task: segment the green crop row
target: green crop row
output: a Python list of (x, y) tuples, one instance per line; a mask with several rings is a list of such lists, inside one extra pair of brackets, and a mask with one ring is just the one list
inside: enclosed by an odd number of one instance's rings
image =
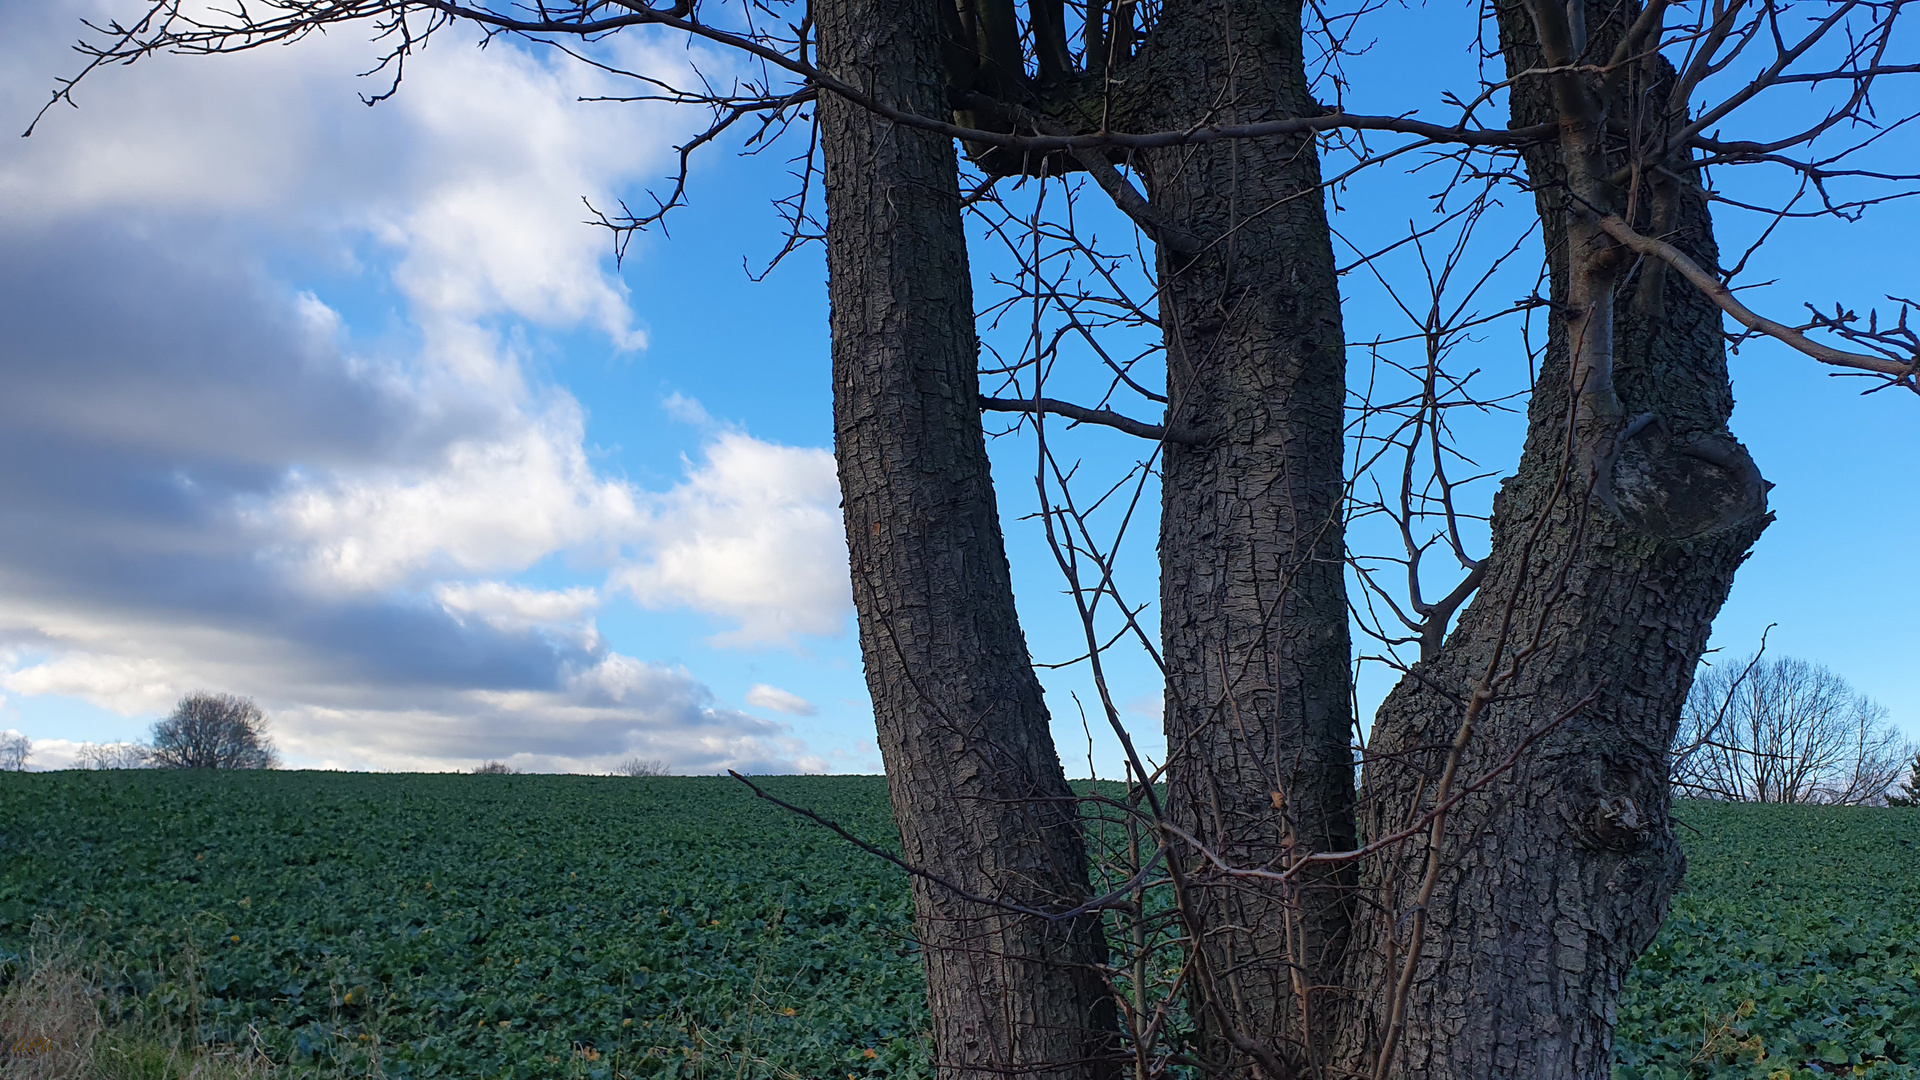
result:
[[(725, 779), (271, 773), (208, 775), (120, 772), (0, 775), (0, 961), (16, 971), (39, 926), (81, 944), (121, 1019), (187, 1027), (209, 1043), (263, 1043), (276, 1060), (329, 1073), (397, 1077), (774, 1077), (828, 1080), (926, 1076), (925, 1017), (904, 878), (896, 869)], [(1631, 977), (1619, 1008), (1618, 1079), (1920, 1077), (1920, 811), (1692, 806), (1683, 809), (1691, 871), (1668, 926)], [(893, 843), (883, 780), (874, 777), (770, 778), (766, 787), (881, 844)]]
[[(71, 773), (9, 777), (0, 786), (0, 830), (9, 856), (0, 888), (0, 948), (22, 951), (36, 918), (91, 946), (114, 998), (130, 1009), (192, 1024), (209, 1041), (242, 1041), (252, 1027), (282, 1060), (361, 1071), (375, 1062), (387, 1077), (720, 1076), (880, 1077), (925, 1071), (920, 998), (904, 891), (892, 869), (724, 780), (448, 775)], [(882, 783), (872, 777), (770, 782), (882, 841), (891, 833)]]
[(1675, 1080), (1702, 1077), (1772, 1080), (1833, 1076), (1904, 1080), (1920, 1077), (1920, 809), (1684, 805), (1681, 836), (1689, 858), (1686, 883), (1659, 938), (1635, 966), (1619, 1009), (1615, 1075), (1620, 1080)]

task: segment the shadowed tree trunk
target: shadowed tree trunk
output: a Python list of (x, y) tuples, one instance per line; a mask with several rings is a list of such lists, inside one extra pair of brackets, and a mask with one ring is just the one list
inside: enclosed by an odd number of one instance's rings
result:
[[(952, 140), (887, 122), (831, 94), (818, 102), (826, 190), (836, 445), (860, 637), (892, 802), (907, 859), (975, 896), (1061, 911), (1088, 896), (1087, 855), (1014, 603), (978, 408), (974, 315)], [(971, 901), (916, 877), (912, 889), (928, 982), (939, 1076), (1087, 1077), (1108, 1071), (1093, 1061), (1111, 1054), (1112, 1006), (1096, 966), (1106, 955), (1096, 916), (1051, 922)], [(934, 116), (945, 111), (936, 0), (831, 0), (815, 5), (822, 60), (830, 72), (887, 102)]]
[[(1205, 246), (1191, 260), (1160, 247), (1161, 312), (1168, 358), (1168, 425), (1191, 439), (1166, 445), (1160, 542), (1170, 814), (1177, 825), (1234, 866), (1280, 869), (1291, 855), (1350, 848), (1354, 839), (1348, 620), (1343, 581), (1342, 489), (1345, 364), (1340, 302), (1314, 141), (1295, 137), (1174, 148), (1145, 155), (1145, 169), (1154, 206)], [(1189, 899), (1208, 963), (1195, 988), (1204, 1059), (1239, 1076), (1259, 1074), (1248, 1040), (1295, 1068), (1310, 1061), (1300, 1010), (1319, 1011), (1337, 972), (1350, 899), (1346, 871), (1329, 871), (1286, 891), (1225, 877), (1184, 847)], [(1319, 114), (1305, 84), (1299, 2), (1185, 0), (1168, 4), (1139, 58), (1154, 88), (1145, 127), (1178, 130), (1204, 122), (1243, 123)]]
[[(1614, 1002), (1629, 967), (1657, 933), (1685, 863), (1671, 826), (1666, 754), (1714, 617), (1746, 553), (1769, 519), (1757, 471), (1726, 429), (1731, 407), (1719, 310), (1679, 276), (1647, 272), (1583, 237), (1601, 207), (1570, 196), (1569, 157), (1550, 145), (1527, 153), (1552, 275), (1551, 339), (1531, 405), (1523, 460), (1496, 499), (1488, 577), (1438, 655), (1405, 677), (1379, 711), (1365, 769), (1363, 834), (1377, 838), (1419, 821), (1448, 779), (1454, 795), (1519, 752), (1512, 773), (1467, 796), (1420, 839), (1371, 865), (1365, 882), (1382, 906), (1355, 924), (1348, 981), (1356, 998), (1342, 1032), (1344, 1067), (1373, 1076), (1601, 1080), (1609, 1075)], [(1706, 199), (1689, 171), (1641, 190), (1635, 227), (1669, 239), (1705, 267), (1717, 264)], [(1581, 292), (1610, 301), (1615, 412), (1585, 410), (1603, 371), (1574, 386), (1572, 357), (1598, 333), (1595, 312), (1581, 308)], [(1497, 10), (1509, 74), (1548, 65), (1527, 6), (1505, 2)], [(1547, 82), (1529, 75), (1512, 92), (1515, 126), (1562, 119)], [(1608, 99), (1664, 100), (1672, 74), (1656, 56)], [(1604, 61), (1622, 35), (1621, 11), (1591, 5), (1586, 15), (1593, 34), (1584, 56)], [(1391, 1068), (1377, 1070), (1381, 1048), (1398, 1043)], [(1570, 439), (1570, 413), (1577, 399), (1583, 409)], [(1494, 688), (1488, 672), (1514, 672)]]

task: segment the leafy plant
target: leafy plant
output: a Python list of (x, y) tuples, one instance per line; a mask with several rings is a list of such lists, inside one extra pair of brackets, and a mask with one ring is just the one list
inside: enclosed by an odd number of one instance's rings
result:
[[(22, 948), (35, 917), (47, 917), (84, 945), (120, 1023), (188, 1025), (208, 1045), (243, 1045), (255, 1029), (273, 1060), (290, 1067), (394, 1077), (588, 1077), (867, 1078), (927, 1074), (923, 1003), (905, 883), (894, 869), (722, 779), (669, 777), (638, 785), (619, 777), (511, 775), (483, 784), (461, 775), (137, 771), (9, 774), (0, 786), (0, 961)], [(813, 806), (877, 842), (892, 843), (893, 827), (881, 778), (772, 778), (774, 792)]]
[[(458, 775), (134, 771), (0, 774), (0, 984), (19, 980), (36, 919), (52, 920), (84, 948), (119, 1030), (190, 1030), (199, 1046), (259, 1047), (294, 1074), (408, 1077), (838, 1079), (928, 1076), (925, 1011), (904, 875), (819, 828), (757, 799), (730, 779), (670, 777), (639, 785), (618, 777), (512, 776), (480, 785)], [(1908, 810), (1690, 803), (1678, 811), (1691, 869), (1665, 929), (1626, 981), (1615, 1046), (1617, 1080), (1812, 1080), (1840, 1072), (1870, 1080), (1908, 1080), (1920, 1071), (1920, 815)], [(774, 795), (812, 808), (876, 843), (894, 843), (884, 780), (875, 776), (757, 779)]]

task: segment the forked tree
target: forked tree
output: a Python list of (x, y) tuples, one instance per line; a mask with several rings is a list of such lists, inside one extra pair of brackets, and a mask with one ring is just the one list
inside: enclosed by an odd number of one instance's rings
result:
[[(646, 26), (744, 54), (755, 72), (726, 87), (645, 85), (635, 93), (712, 110), (657, 211), (603, 219), (622, 237), (682, 202), (689, 156), (743, 126), (768, 140), (802, 118), (803, 189), (787, 204), (796, 243), (812, 233), (810, 184), (824, 188), (836, 444), (862, 649), (925, 957), (940, 1076), (1516, 1077), (1607, 1077), (1613, 1000), (1630, 963), (1654, 936), (1684, 865), (1669, 820), (1668, 749), (1712, 620), (1767, 517), (1765, 481), (1729, 430), (1728, 321), (1887, 388), (1914, 390), (1920, 346), (1904, 319), (1816, 313), (1799, 326), (1752, 312), (1731, 291), (1712, 227), (1706, 171), (1763, 165), (1797, 178), (1799, 191), (1762, 214), (1845, 214), (1906, 189), (1899, 169), (1851, 162), (1907, 114), (1873, 111), (1875, 84), (1916, 72), (1892, 34), (1901, 2), (1499, 0), (1479, 16), (1505, 74), (1452, 92), (1444, 120), (1358, 115), (1320, 103), (1351, 36), (1391, 32), (1357, 12), (1251, 0), (874, 0), (651, 6), (641, 0), (286, 0), (220, 15), (162, 0), (136, 21), (97, 28), (94, 61), (253, 48), (364, 19), (389, 46), (393, 71), (426, 36), (455, 20), (551, 43)], [(1450, 468), (1450, 413), (1484, 405), (1444, 360), (1474, 316), (1455, 295), (1493, 270), (1463, 264), (1467, 235), (1502, 182), (1532, 191), (1546, 286), (1506, 315), (1548, 326), (1528, 395), (1526, 446), (1492, 503), (1486, 551), (1471, 554)], [(1442, 164), (1461, 207), (1408, 239), (1446, 254), (1406, 300), (1427, 350), (1410, 396), (1384, 401), (1352, 389), (1327, 186), (1419, 155)], [(981, 412), (1011, 415), (1036, 448), (1040, 516), (1082, 621), (1095, 703), (1128, 755), (1127, 794), (1083, 796), (1069, 788), (1016, 611)], [(1102, 666), (1125, 637), (1165, 675), (1165, 760), (1136, 754)], [(1158, 478), (1159, 627), (1122, 593), (1103, 512), (1127, 522)], [(1353, 717), (1352, 626), (1411, 653), (1363, 742)], [(1143, 438), (1137, 468), (1089, 497), (1073, 463), (1075, 424)], [(1401, 588), (1346, 540), (1351, 520), (1389, 519), (1403, 539)], [(1016, 266), (1003, 297), (974, 297), (966, 215)], [(1138, 230), (1139, 257), (1103, 248), (1080, 226), (1096, 193)], [(1018, 355), (982, 351), (980, 313), (1032, 320)], [(1108, 388), (1091, 403), (1047, 395), (1076, 363)], [(1437, 548), (1459, 562), (1458, 580), (1433, 597), (1420, 561)], [(1812, 90), (1816, 111), (1795, 126), (1770, 104), (1782, 89)], [(1385, 271), (1380, 251), (1348, 267)]]

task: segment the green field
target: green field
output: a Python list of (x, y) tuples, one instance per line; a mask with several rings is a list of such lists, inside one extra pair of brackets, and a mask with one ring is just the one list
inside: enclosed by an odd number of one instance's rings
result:
[[(0, 775), (0, 958), (11, 972), (46, 926), (83, 948), (126, 1021), (192, 1027), (207, 1041), (242, 1042), (252, 1027), (282, 1062), (392, 1077), (889, 1077), (927, 1074), (922, 1010), (902, 875), (725, 779), (273, 773), (210, 775), (120, 772)], [(1920, 1077), (1920, 811), (1692, 806), (1682, 811), (1692, 872), (1667, 929), (1636, 972), (1619, 1012), (1618, 1077)], [(893, 832), (879, 778), (774, 778), (768, 788), (884, 843)]]

